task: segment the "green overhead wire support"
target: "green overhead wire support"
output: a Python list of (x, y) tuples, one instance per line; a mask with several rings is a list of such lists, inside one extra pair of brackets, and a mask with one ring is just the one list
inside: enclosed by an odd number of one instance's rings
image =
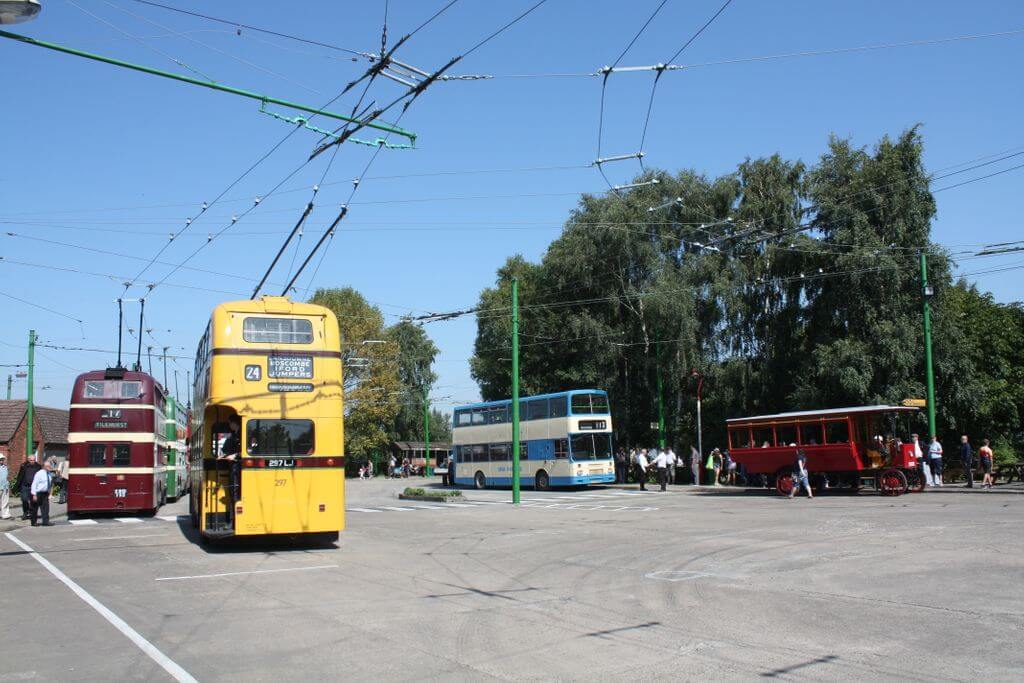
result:
[(382, 131), (404, 137), (414, 144), (417, 136), (413, 132), (384, 123), (364, 122), (356, 118), (261, 94), (212, 82), (193, 78), (113, 58), (95, 54), (5, 31), (0, 30), (0, 37), (14, 40), (24, 43), (120, 67), (240, 96), (266, 103), (275, 104), (305, 112), (351, 123), (361, 124)]
[[(294, 125), (301, 126), (313, 132), (320, 134), (326, 138), (341, 139), (342, 135), (308, 124), (309, 117), (302, 116), (288, 117), (266, 109), (267, 101), (261, 103), (260, 112), (278, 120)], [(401, 143), (390, 143), (383, 137), (379, 137), (372, 141), (351, 137), (346, 141), (362, 145), (374, 147), (382, 146), (387, 149), (397, 150), (414, 149), (414, 145)]]

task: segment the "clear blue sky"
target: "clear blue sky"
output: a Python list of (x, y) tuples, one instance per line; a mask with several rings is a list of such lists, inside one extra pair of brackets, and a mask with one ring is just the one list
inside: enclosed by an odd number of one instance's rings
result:
[[(0, 39), (2, 161), (0, 165), (0, 227), (0, 256), (47, 267), (0, 263), (1, 291), (84, 320), (84, 325), (0, 296), (5, 327), (0, 363), (22, 363), (29, 326), (48, 343), (109, 349), (116, 345), (114, 300), (143, 263), (90, 249), (148, 258), (289, 129), (261, 113), (253, 102)], [(380, 153), (319, 270), (314, 286), (353, 286), (380, 305), (391, 323), (403, 314), (470, 307), (509, 254), (539, 259), (582, 193), (606, 187), (593, 168), (408, 177), (443, 171), (586, 165), (595, 158), (599, 78), (504, 78), (435, 84), (413, 105), (401, 123), (420, 134), (417, 150)], [(832, 131), (865, 146), (920, 122), (931, 171), (1024, 145), (1020, 128), (1023, 34), (1003, 37), (843, 54), (705, 66), (663, 76), (645, 147), (650, 165), (673, 170), (689, 166), (712, 176), (729, 172), (744, 158), (773, 154), (814, 162)], [(165, 69), (182, 71), (166, 54), (218, 81), (320, 106), (366, 67), (337, 52), (198, 20), (125, 0), (45, 0), (42, 15), (16, 32)], [(810, 0), (736, 0), (676, 62), (692, 64), (755, 56), (994, 33), (1024, 28), (1024, 4), (1004, 1), (827, 3)], [(181, 269), (148, 298), (145, 344), (190, 357), (213, 304), (232, 296), (211, 290), (246, 293), (266, 266), (303, 207), (327, 160), (319, 158), (302, 172), (189, 262), (188, 266), (225, 275)], [(588, 73), (613, 62), (658, 2), (550, 1), (452, 70), (462, 74)], [(166, 0), (174, 5), (359, 50), (378, 50), (384, 2), (204, 3)], [(1013, 209), (1024, 171), (1014, 171), (938, 194), (934, 239), (949, 246), (1020, 240), (1020, 221)], [(428, 72), (459, 54), (533, 3), (461, 0), (401, 49), (399, 58)], [(318, 137), (302, 130), (179, 237), (160, 259), (177, 264), (304, 160)], [(621, 64), (640, 65), (666, 61), (721, 4), (720, 0), (670, 1)], [(476, 328), (472, 317), (427, 326), (441, 350), (435, 395), (444, 406), (478, 397), (467, 367)], [(618, 74), (610, 80), (604, 130), (606, 155), (636, 151), (652, 75)], [(305, 250), (333, 217), (373, 150), (347, 144), (331, 167), (301, 247)], [(66, 406), (73, 375), (114, 361), (110, 355), (41, 349), (37, 381), (40, 402)], [(442, 6), (441, 1), (391, 0), (388, 33), (394, 41)], [(1001, 302), (1024, 299), (1019, 272), (971, 276)], [(1019, 255), (964, 262), (964, 273), (1021, 261)], [(370, 96), (384, 103), (400, 93), (401, 85), (376, 82)], [(965, 180), (1022, 163), (1015, 158), (949, 179)], [(628, 181), (636, 165), (608, 166), (615, 183)], [(142, 40), (145, 46), (79, 10), (85, 9)], [(281, 283), (293, 257), (290, 251), (272, 280)], [(171, 268), (157, 265), (141, 279), (161, 279)], [(116, 279), (55, 270), (47, 266), (113, 275)], [(347, 96), (335, 109), (347, 111), (355, 102)]]

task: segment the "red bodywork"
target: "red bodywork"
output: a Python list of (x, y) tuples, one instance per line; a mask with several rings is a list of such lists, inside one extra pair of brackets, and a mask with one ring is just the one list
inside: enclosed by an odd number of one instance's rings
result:
[(164, 392), (153, 377), (145, 373), (114, 370), (86, 372), (77, 378), (72, 391), (69, 426), (68, 513), (112, 511), (156, 511), (164, 498), (166, 462), (164, 427)]
[[(887, 467), (913, 469), (917, 467), (912, 444), (887, 440), (892, 434), (891, 426), (885, 420), (890, 414), (916, 412), (916, 408), (897, 406), (872, 406), (863, 407), (790, 413), (727, 420), (730, 455), (750, 474), (773, 475), (782, 471), (793, 471), (798, 447), (806, 453), (808, 471), (814, 473), (855, 473)], [(883, 436), (884, 449), (880, 448), (875, 436)]]

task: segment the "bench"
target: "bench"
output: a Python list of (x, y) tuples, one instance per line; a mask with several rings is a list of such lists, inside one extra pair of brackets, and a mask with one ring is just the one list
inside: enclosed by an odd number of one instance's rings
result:
[(1019, 482), (1024, 480), (1024, 461), (1019, 461), (1009, 465), (1001, 465), (994, 468), (993, 473), (993, 480), (998, 482), (1001, 477), (1006, 477), (1006, 484), (1012, 483), (1015, 476)]

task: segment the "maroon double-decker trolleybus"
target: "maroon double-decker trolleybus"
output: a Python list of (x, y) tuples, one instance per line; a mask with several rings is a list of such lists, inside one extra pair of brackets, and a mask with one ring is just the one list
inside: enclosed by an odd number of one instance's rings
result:
[(899, 495), (908, 491), (918, 492), (924, 489), (925, 477), (918, 467), (912, 444), (899, 441), (900, 434), (909, 440), (909, 417), (919, 410), (914, 407), (878, 405), (835, 409), (784, 413), (726, 420), (731, 457), (745, 470), (748, 481), (759, 479), (782, 494), (788, 495), (792, 489), (797, 449), (804, 449), (811, 486), (853, 490), (872, 488), (884, 495)]
[(150, 374), (112, 368), (81, 374), (75, 381), (71, 399), (69, 422), (69, 457), (67, 510), (69, 515), (94, 512), (140, 512), (153, 515), (166, 500), (166, 484), (165, 391)]

